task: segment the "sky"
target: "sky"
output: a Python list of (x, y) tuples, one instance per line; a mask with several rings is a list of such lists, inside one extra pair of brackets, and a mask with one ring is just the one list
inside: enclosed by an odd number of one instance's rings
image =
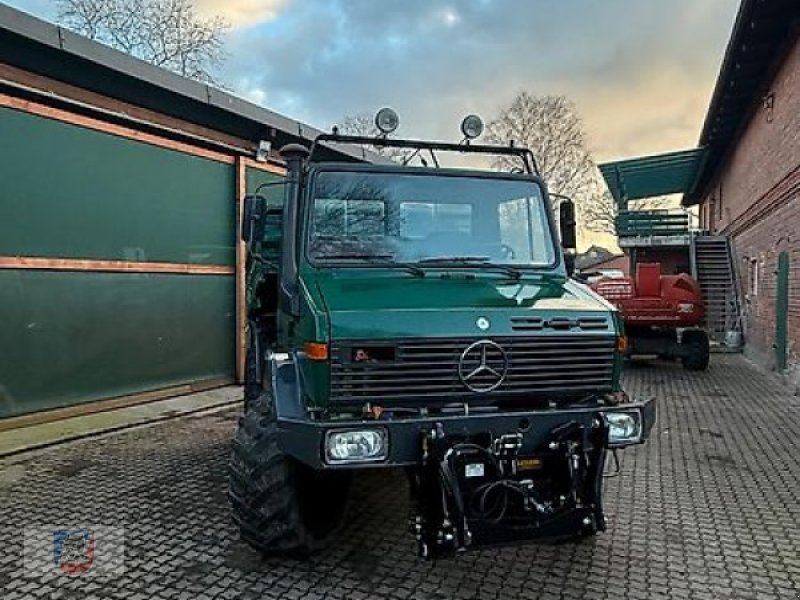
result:
[[(232, 25), (227, 40), (228, 59), (220, 76), (236, 94), (327, 131), (347, 114), (373, 113), (382, 106), (391, 106), (401, 115), (400, 136), (456, 140), (462, 115), (475, 112), (489, 121), (522, 90), (535, 95), (564, 94), (574, 101), (587, 129), (594, 157), (598, 162), (695, 146), (740, 0), (462, 0), (446, 2), (427, 0), (193, 0), (201, 15), (221, 15)], [(53, 0), (10, 0), (12, 6), (53, 21), (55, 12)]]

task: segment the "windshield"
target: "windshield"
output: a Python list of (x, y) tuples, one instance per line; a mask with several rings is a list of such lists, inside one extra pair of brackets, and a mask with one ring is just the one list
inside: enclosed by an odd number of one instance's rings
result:
[(554, 248), (540, 187), (533, 181), (457, 176), (349, 172), (322, 172), (317, 176), (310, 213), (308, 254), (312, 261), (319, 263), (345, 261), (416, 263), (488, 263), (521, 266), (548, 266), (555, 262)]

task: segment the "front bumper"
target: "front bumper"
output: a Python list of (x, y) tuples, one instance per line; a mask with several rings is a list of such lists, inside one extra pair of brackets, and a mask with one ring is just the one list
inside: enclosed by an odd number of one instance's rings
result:
[[(505, 412), (480, 412), (407, 417), (385, 413), (381, 419), (343, 419), (319, 421), (310, 419), (296, 411), (286, 410), (286, 405), (280, 401), (276, 403), (278, 411), (279, 446), (283, 452), (316, 469), (330, 469), (407, 466), (420, 465), (420, 440), (425, 432), (437, 427), (447, 436), (470, 438), (483, 435), (493, 440), (507, 434), (520, 433), (522, 441), (521, 455), (534, 452), (549, 440), (552, 431), (568, 423), (590, 428), (600, 413), (640, 411), (641, 417), (641, 434), (636, 444), (646, 440), (655, 421), (655, 403), (653, 399), (647, 401), (630, 403), (607, 407), (585, 407), (561, 409)], [(332, 430), (384, 429), (388, 446), (384, 459), (378, 461), (330, 464), (324, 460), (324, 447), (326, 435)]]

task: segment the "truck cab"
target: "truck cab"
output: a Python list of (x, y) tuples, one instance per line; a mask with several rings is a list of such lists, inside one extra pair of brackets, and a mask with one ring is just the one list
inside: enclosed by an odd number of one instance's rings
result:
[[(330, 540), (345, 512), (351, 474), (358, 469), (403, 468), (408, 476), (412, 510), (411, 527), (420, 557), (435, 558), (481, 546), (591, 535), (606, 528), (601, 489), (608, 453), (646, 440), (655, 418), (653, 402), (631, 402), (619, 384), (626, 337), (616, 308), (570, 277), (575, 238), (574, 205), (566, 198), (560, 202), (561, 244), (550, 197), (530, 152), (522, 148), (436, 142), (322, 135), (311, 149), (293, 145), (282, 150), (287, 166), (283, 206), (271, 208), (261, 196), (247, 198), (242, 231), (248, 250), (249, 342), (244, 410), (232, 449), (229, 497), (243, 539), (262, 551), (307, 554)], [(317, 143), (371, 144), (429, 153), (435, 166), (323, 162), (315, 159)], [(500, 154), (519, 158), (520, 168), (510, 173), (438, 167), (437, 153)]]

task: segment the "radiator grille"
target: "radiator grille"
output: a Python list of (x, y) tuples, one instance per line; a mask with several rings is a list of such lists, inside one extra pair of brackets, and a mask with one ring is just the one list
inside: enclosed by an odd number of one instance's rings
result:
[(480, 396), (484, 398), (519, 395), (549, 395), (567, 392), (608, 391), (612, 385), (615, 339), (612, 335), (584, 335), (566, 336), (536, 336), (492, 338), (506, 352), (507, 364), (505, 378), (497, 388), (487, 393), (476, 393), (466, 388), (459, 375), (459, 362), (463, 353), (476, 339), (429, 339), (394, 341), (368, 341), (369, 346), (385, 345), (395, 347), (393, 359), (373, 362), (355, 362), (350, 359), (363, 342), (340, 341), (332, 346), (331, 379), (331, 400), (342, 402), (432, 400), (461, 399)]

